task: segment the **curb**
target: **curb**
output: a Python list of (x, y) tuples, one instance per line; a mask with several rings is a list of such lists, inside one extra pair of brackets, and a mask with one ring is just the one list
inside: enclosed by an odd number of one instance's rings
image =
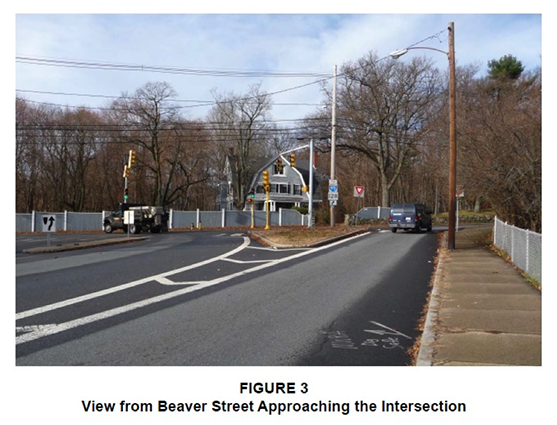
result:
[(440, 293), (439, 289), (440, 281), (440, 276), (442, 275), (444, 259), (446, 255), (447, 237), (447, 233), (444, 233), (443, 240), (440, 249), (439, 258), (435, 273), (433, 287), (431, 293), (429, 304), (419, 350), (416, 362), (416, 366), (433, 366), (433, 360), (434, 346), (436, 335), (434, 328), (438, 317), (438, 312)]
[(142, 241), (146, 239), (146, 237), (135, 237), (133, 238), (117, 238), (102, 240), (84, 242), (61, 245), (46, 247), (40, 247), (21, 250), (24, 253), (34, 254), (43, 253), (62, 252), (67, 251), (90, 248), (92, 247), (103, 246), (127, 243), (130, 243), (138, 241)]

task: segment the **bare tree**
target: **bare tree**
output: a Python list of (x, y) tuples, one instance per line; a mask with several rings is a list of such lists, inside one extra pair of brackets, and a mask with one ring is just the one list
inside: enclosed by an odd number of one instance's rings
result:
[(497, 80), (483, 79), (476, 82), (475, 96), (462, 105), (461, 117), (465, 125), (461, 134), (462, 164), (462, 174), (471, 187), (484, 193), (502, 218), (520, 227), (541, 232), (541, 75), (537, 72), (532, 74), (526, 74), (517, 79)]
[(215, 139), (219, 147), (220, 169), (224, 169), (224, 162), (227, 156), (236, 174), (236, 179), (233, 183), (234, 187), (235, 203), (238, 208), (242, 206), (250, 184), (260, 160), (265, 154), (265, 146), (268, 136), (268, 125), (266, 120), (271, 107), (271, 101), (269, 96), (261, 90), (261, 84), (251, 85), (247, 94), (243, 95), (228, 94), (223, 96), (213, 92), (216, 103), (209, 115), (209, 118)]
[(41, 198), (40, 189), (41, 179), (40, 175), (42, 162), (42, 157), (40, 147), (40, 130), (35, 127), (39, 120), (39, 112), (34, 108), (24, 99), (16, 98), (16, 147), (15, 151), (16, 193), (16, 211), (21, 212), (28, 212), (38, 207), (40, 204), (39, 198)]
[(139, 152), (137, 156), (139, 164), (136, 173), (140, 183), (137, 189), (140, 197), (149, 197), (151, 204), (167, 206), (169, 200), (165, 196), (165, 187), (168, 183), (169, 176), (165, 173), (165, 159), (169, 152), (171, 136), (169, 132), (174, 130), (174, 124), (178, 119), (177, 107), (170, 104), (171, 99), (176, 97), (177, 93), (168, 83), (160, 82), (150, 82), (135, 91), (133, 96), (125, 94), (113, 104), (113, 109), (121, 124), (120, 138), (132, 147), (137, 147)]
[(432, 67), (431, 62), (423, 58), (416, 57), (408, 64), (392, 60), (380, 61), (375, 54), (371, 53), (355, 63), (344, 65), (340, 73), (338, 95), (339, 139), (338, 148), (352, 150), (368, 158), (378, 172), (381, 185), (381, 202), (383, 206), (389, 206), (391, 189), (405, 168), (412, 165), (418, 153), (417, 145), (427, 130), (432, 111), (438, 106), (440, 80), (438, 71)]
[(84, 211), (87, 207), (87, 197), (91, 191), (88, 185), (90, 166), (94, 160), (99, 147), (97, 142), (99, 115), (80, 107), (76, 111), (49, 106), (31, 107), (24, 101), (20, 99), (16, 101), (17, 106), (16, 125), (17, 130), (16, 143), (16, 178), (21, 208), (23, 202), (26, 210), (45, 208), (61, 210)]

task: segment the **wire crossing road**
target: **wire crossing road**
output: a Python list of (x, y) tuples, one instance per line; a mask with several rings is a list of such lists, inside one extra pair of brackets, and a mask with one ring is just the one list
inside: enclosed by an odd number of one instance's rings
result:
[(374, 233), (312, 249), (274, 250), (260, 246), (239, 233), (200, 232), (163, 234), (138, 243), (82, 251), (19, 258), (17, 265), (16, 357), (18, 365), (273, 365), (318, 364), (407, 364), (407, 351), (416, 337), (415, 326), (426, 297), (436, 246), (434, 235)]

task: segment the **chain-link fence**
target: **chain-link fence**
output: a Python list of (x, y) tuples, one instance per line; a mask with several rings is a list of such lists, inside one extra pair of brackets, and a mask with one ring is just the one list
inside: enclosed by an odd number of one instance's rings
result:
[(541, 234), (534, 232), (518, 228), (507, 224), (496, 218), (494, 225), (494, 246), (507, 253), (514, 264), (533, 278), (541, 285), (542, 281), (542, 239)]

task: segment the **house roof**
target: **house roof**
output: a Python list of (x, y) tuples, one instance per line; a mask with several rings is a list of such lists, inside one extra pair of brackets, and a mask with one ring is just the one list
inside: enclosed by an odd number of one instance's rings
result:
[[(302, 160), (296, 159), (296, 167), (292, 167), (301, 176), (302, 182), (306, 186), (309, 182), (310, 171), (309, 173), (310, 164), (309, 160), (302, 159)], [(322, 201), (321, 190), (321, 182), (327, 177), (317, 173), (314, 165), (313, 181), (314, 185), (310, 185), (313, 189), (313, 195), (314, 201)], [(277, 155), (263, 165), (256, 173), (253, 178), (251, 186), (255, 188), (261, 179), (260, 177), (263, 171), (271, 167), (279, 157), (279, 155)], [(286, 166), (291, 167), (288, 160), (281, 154), (280, 157)], [(297, 201), (300, 198), (295, 198), (284, 196), (285, 200), (291, 198)], [(274, 198), (280, 198), (282, 194), (273, 194)]]

